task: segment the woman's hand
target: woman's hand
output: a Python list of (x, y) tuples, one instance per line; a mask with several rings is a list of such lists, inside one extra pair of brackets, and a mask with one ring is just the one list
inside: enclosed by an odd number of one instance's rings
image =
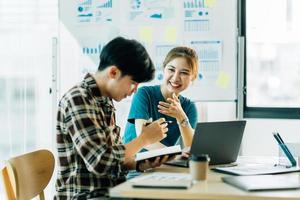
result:
[(187, 118), (185, 113), (182, 108), (179, 100), (175, 93), (173, 93), (172, 98), (168, 98), (167, 101), (168, 102), (164, 102), (160, 101), (158, 107), (158, 112), (159, 112), (163, 114), (171, 117), (176, 118), (177, 121), (181, 121), (183, 119)]

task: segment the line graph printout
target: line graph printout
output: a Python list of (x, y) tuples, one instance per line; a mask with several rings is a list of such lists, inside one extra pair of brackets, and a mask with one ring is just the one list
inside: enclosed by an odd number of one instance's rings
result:
[(174, 18), (175, 14), (174, 7), (171, 0), (130, 0), (130, 4), (128, 20), (132, 22), (158, 21), (167, 20), (171, 20)]

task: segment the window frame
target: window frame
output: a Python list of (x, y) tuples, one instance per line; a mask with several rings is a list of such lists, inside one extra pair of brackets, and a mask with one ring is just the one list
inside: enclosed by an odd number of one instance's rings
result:
[(253, 118), (286, 119), (300, 119), (300, 108), (298, 107), (253, 107), (247, 106), (247, 51), (247, 45), (246, 24), (246, 1), (248, 0), (242, 0), (238, 1), (239, 5), (238, 4), (239, 12), (239, 23), (238, 23), (240, 27), (239, 30), (239, 35), (240, 37), (244, 37), (244, 51), (242, 52), (244, 57), (243, 62), (244, 67), (243, 80), (242, 84), (243, 84), (242, 90), (243, 94), (243, 117), (246, 118)]

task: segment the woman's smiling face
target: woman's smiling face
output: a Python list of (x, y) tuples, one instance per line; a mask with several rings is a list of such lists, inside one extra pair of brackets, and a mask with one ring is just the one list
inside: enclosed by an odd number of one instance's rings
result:
[(176, 57), (168, 63), (166, 65), (164, 69), (164, 78), (163, 85), (165, 85), (168, 91), (169, 92), (178, 94), (183, 91), (191, 84), (192, 80), (192, 75), (191, 68), (184, 57)]

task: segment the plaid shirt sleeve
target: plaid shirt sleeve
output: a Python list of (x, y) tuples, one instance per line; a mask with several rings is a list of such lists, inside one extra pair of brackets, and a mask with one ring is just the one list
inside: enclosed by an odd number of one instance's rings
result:
[(120, 128), (113, 123), (107, 121), (113, 121), (109, 118), (114, 118), (114, 109), (108, 110), (109, 106), (100, 106), (95, 103), (94, 99), (90, 99), (81, 94), (72, 94), (64, 109), (65, 113), (64, 123), (66, 131), (70, 134), (73, 143), (84, 163), (89, 171), (98, 175), (103, 175), (114, 172), (118, 174), (122, 171), (121, 167), (125, 157), (125, 147), (121, 142), (120, 135)]

